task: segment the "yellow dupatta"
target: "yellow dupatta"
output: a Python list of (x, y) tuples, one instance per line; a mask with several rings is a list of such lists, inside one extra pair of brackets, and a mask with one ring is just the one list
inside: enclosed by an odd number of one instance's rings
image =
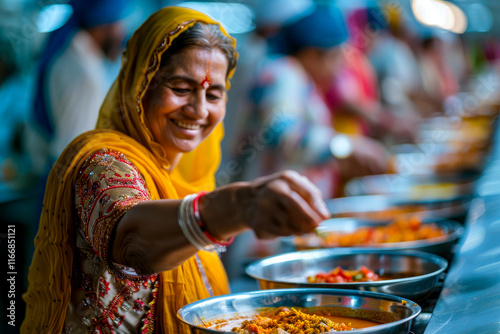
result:
[[(223, 136), (222, 123), (193, 151), (183, 155), (178, 165), (170, 174), (167, 170), (169, 166), (165, 149), (156, 142), (147, 126), (141, 102), (146, 90), (159, 67), (161, 56), (177, 36), (195, 23), (219, 24), (207, 16), (194, 10), (178, 7), (167, 7), (153, 14), (131, 37), (123, 54), (120, 74), (108, 93), (100, 112), (96, 130), (80, 135), (66, 148), (52, 169), (48, 180), (38, 234), (35, 239), (35, 252), (28, 276), (29, 282), (28, 290), (23, 297), (27, 304), (26, 317), (21, 328), (21, 333), (62, 333), (67, 309), (71, 295), (71, 280), (74, 251), (75, 216), (74, 185), (80, 167), (91, 153), (102, 148), (119, 150), (136, 166), (143, 177), (152, 199), (168, 198), (177, 199), (202, 190), (212, 190), (215, 186), (214, 174), (220, 162), (220, 142)], [(189, 333), (188, 328), (177, 320), (176, 311), (183, 305), (209, 296), (199, 275), (196, 260), (193, 256), (175, 269), (160, 273), (156, 312), (156, 331), (160, 333)], [(197, 252), (216, 295), (229, 292), (227, 278), (217, 253)], [(220, 29), (226, 36), (230, 37), (221, 26)]]

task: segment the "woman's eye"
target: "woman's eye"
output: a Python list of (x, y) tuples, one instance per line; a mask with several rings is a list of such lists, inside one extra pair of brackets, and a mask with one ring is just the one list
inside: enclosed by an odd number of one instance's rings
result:
[(220, 100), (221, 98), (220, 96), (213, 94), (208, 93), (206, 94), (207, 100), (211, 101), (215, 101), (213, 102)]
[(186, 94), (190, 92), (190, 90), (185, 88), (171, 88), (175, 93), (182, 94)]

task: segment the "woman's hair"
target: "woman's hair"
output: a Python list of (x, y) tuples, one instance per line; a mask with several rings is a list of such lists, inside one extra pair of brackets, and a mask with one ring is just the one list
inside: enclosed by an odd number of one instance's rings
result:
[(232, 44), (232, 40), (223, 34), (220, 30), (218, 25), (214, 24), (206, 24), (198, 22), (178, 36), (172, 43), (168, 50), (163, 54), (162, 59), (161, 67), (165, 66), (169, 58), (183, 49), (187, 47), (194, 46), (209, 49), (220, 49), (228, 60), (228, 68), (226, 76), (235, 68), (237, 60), (236, 52)]

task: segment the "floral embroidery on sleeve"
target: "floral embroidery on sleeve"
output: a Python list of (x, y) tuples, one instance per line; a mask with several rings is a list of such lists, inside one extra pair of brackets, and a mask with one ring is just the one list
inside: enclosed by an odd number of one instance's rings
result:
[(114, 150), (102, 149), (93, 153), (84, 163), (79, 172), (75, 188), (76, 194), (75, 199), (78, 217), (80, 221), (78, 228), (97, 255), (104, 261), (108, 269), (113, 267), (108, 264), (108, 248), (111, 234), (115, 225), (124, 214), (134, 205), (150, 198), (144, 180), (135, 166), (121, 153)]

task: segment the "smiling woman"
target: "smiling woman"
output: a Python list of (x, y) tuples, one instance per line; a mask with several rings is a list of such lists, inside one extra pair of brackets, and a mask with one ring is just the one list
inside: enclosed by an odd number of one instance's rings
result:
[[(207, 49), (195, 46), (189, 46), (168, 58), (168, 64), (161, 68), (156, 76), (161, 85), (148, 92), (143, 100), (144, 109), (149, 126), (156, 140), (165, 147), (171, 148), (172, 156), (168, 157), (171, 162), (178, 161), (183, 153), (191, 152), (205, 139), (224, 118), (225, 112), (226, 77), (228, 65), (228, 61), (220, 49)], [(207, 76), (210, 81), (204, 81)]]
[(35, 253), (29, 274), (29, 288), (24, 298), (28, 306), (21, 333), (70, 333), (81, 332), (104, 333), (189, 333), (189, 328), (176, 319), (176, 311), (183, 306), (200, 299), (228, 292), (228, 282), (217, 251), (223, 251), (238, 233), (252, 229), (260, 239), (310, 232), (329, 214), (318, 190), (309, 180), (290, 170), (252, 181), (232, 184), (216, 189), (214, 175), (220, 160), (220, 143), (223, 132), (222, 123), (225, 113), (226, 91), (236, 63), (235, 41), (217, 23), (201, 13), (185, 8), (167, 7), (152, 15), (131, 37), (123, 54), (121, 70), (101, 109), (97, 129), (78, 136), (65, 150), (54, 166), (49, 177), (39, 229), (35, 242)]

